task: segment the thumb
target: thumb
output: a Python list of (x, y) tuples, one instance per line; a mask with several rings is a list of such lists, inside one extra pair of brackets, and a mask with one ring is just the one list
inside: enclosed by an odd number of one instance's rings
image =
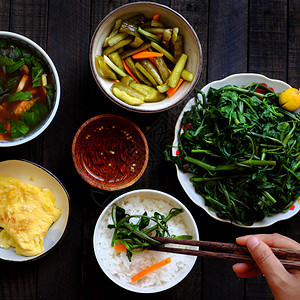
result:
[(260, 270), (265, 276), (269, 283), (276, 281), (279, 279), (289, 275), (289, 274), (281, 263), (273, 253), (269, 246), (255, 237), (250, 237), (247, 241), (247, 245), (248, 249)]

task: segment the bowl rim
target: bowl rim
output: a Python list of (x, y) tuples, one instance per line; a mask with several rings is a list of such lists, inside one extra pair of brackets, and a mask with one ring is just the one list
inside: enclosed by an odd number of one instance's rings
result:
[[(114, 103), (121, 107), (133, 112), (140, 113), (156, 113), (165, 111), (170, 109), (183, 102), (190, 94), (193, 90), (197, 84), (201, 74), (203, 65), (203, 60), (202, 47), (199, 39), (194, 29), (186, 19), (186, 18), (170, 7), (163, 4), (146, 1), (141, 1), (137, 2), (128, 3), (116, 8), (104, 17), (97, 26), (92, 36), (90, 44), (89, 52), (89, 56), (90, 68), (96, 83), (100, 89), (104, 94), (109, 99)], [(198, 47), (197, 51), (199, 55), (199, 65), (197, 69), (197, 73), (195, 74), (193, 82), (189, 83), (190, 87), (188, 91), (177, 101), (168, 106), (162, 108), (156, 109), (141, 109), (137, 106), (131, 106), (121, 101), (122, 100), (118, 101), (111, 96), (102, 86), (98, 79), (97, 80), (97, 75), (94, 69), (93, 64), (94, 58), (93, 60), (92, 54), (95, 42), (95, 39), (102, 25), (111, 17), (119, 11), (125, 8), (132, 6), (136, 6), (139, 5), (148, 5), (156, 7), (158, 6), (171, 12), (181, 19), (188, 27), (191, 31)]]
[[(149, 148), (147, 140), (144, 134), (138, 125), (126, 117), (120, 115), (110, 114), (102, 114), (93, 117), (84, 122), (79, 128), (76, 133), (73, 139), (72, 146), (72, 157), (75, 168), (80, 177), (89, 184), (94, 187), (102, 190), (109, 191), (114, 191), (124, 189), (132, 185), (139, 180), (146, 170), (149, 158)], [(80, 164), (78, 163), (77, 154), (78, 154), (76, 146), (78, 139), (82, 132), (84, 128), (85, 128), (91, 123), (105, 118), (118, 119), (124, 121), (136, 131), (137, 131), (142, 140), (144, 144), (145, 152), (145, 159), (142, 168), (137, 176), (136, 176), (129, 182), (120, 186), (110, 187), (108, 184), (104, 189), (104, 185), (99, 184), (95, 183), (97, 181), (92, 181), (89, 177), (84, 175), (80, 170)]]
[(161, 292), (169, 289), (180, 283), (180, 282), (186, 278), (193, 268), (196, 262), (197, 258), (193, 257), (194, 258), (184, 276), (177, 281), (171, 284), (164, 288), (160, 287), (153, 291), (149, 290), (143, 290), (141, 289), (137, 290), (131, 287), (117, 279), (112, 275), (104, 268), (100, 262), (99, 254), (96, 252), (97, 246), (97, 229), (99, 225), (101, 220), (114, 203), (118, 202), (123, 198), (132, 195), (144, 193), (151, 193), (155, 194), (159, 197), (160, 196), (172, 199), (176, 203), (181, 206), (190, 218), (192, 225), (196, 235), (193, 239), (199, 239), (199, 232), (197, 224), (192, 214), (188, 209), (182, 202), (172, 195), (162, 191), (155, 189), (149, 189), (145, 188), (147, 189), (142, 189), (132, 190), (116, 197), (103, 209), (96, 222), (94, 229), (93, 240), (93, 244), (94, 254), (100, 268), (105, 274), (108, 278), (121, 287), (132, 292), (148, 294), (153, 293)]
[[(236, 223), (231, 221), (227, 219), (223, 219), (219, 218), (216, 214), (205, 205), (203, 197), (199, 194), (194, 191), (194, 187), (189, 182), (184, 184), (183, 181), (186, 182), (188, 178), (188, 175), (183, 173), (176, 164), (177, 177), (179, 182), (181, 186), (192, 202), (203, 209), (207, 214), (216, 220), (220, 221), (224, 223), (229, 223), (242, 228), (261, 228), (270, 226), (277, 222), (285, 220), (290, 218), (294, 216), (300, 209), (300, 202), (295, 198), (295, 208), (285, 213), (276, 214), (270, 217), (265, 217), (261, 222), (256, 222), (250, 226), (245, 225)], [(250, 78), (255, 77), (261, 80), (265, 80), (266, 82), (277, 83), (284, 85), (288, 88), (291, 87), (289, 84), (281, 80), (275, 79), (270, 78), (262, 74), (254, 73), (235, 73), (237, 74), (232, 74), (221, 79), (213, 81), (205, 85), (201, 90), (208, 90), (212, 86), (237, 78), (244, 76)], [(172, 146), (173, 144), (172, 154), (176, 155), (178, 140), (177, 134), (180, 129), (180, 123), (185, 110), (189, 109), (193, 102), (194, 98), (193, 96), (186, 104), (179, 115), (174, 128), (174, 132)], [(282, 216), (279, 218), (278, 216)]]
[(30, 257), (26, 257), (26, 259), (22, 260), (7, 259), (0, 257), (0, 260), (5, 261), (12, 263), (29, 263), (40, 259), (45, 257), (45, 256), (51, 252), (61, 243), (64, 238), (69, 227), (70, 221), (70, 215), (71, 205), (70, 198), (69, 194), (67, 190), (60, 180), (51, 172), (40, 164), (30, 161), (26, 159), (12, 159), (10, 160), (5, 160), (0, 162), (0, 164), (5, 163), (10, 163), (19, 162), (34, 166), (35, 167), (40, 169), (51, 177), (60, 185), (64, 192), (66, 196), (67, 200), (68, 211), (67, 214), (67, 218), (64, 229), (60, 237), (52, 247), (46, 251), (38, 255)]
[(32, 140), (42, 133), (50, 124), (54, 118), (58, 109), (60, 100), (61, 92), (61, 88), (59, 76), (56, 68), (52, 60), (43, 48), (37, 44), (37, 43), (25, 36), (14, 32), (8, 31), (0, 31), (0, 37), (4, 37), (14, 39), (16, 39), (28, 44), (36, 50), (43, 58), (47, 63), (54, 78), (56, 91), (55, 92), (55, 98), (53, 102), (53, 106), (49, 114), (45, 120), (33, 131), (29, 134), (11, 141), (0, 141), (0, 147), (10, 147), (20, 145)]

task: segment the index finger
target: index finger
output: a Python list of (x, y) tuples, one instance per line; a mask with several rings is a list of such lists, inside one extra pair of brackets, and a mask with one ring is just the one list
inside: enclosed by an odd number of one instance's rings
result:
[(246, 245), (247, 240), (252, 236), (254, 236), (258, 239), (262, 241), (271, 247), (281, 248), (292, 249), (296, 249), (300, 250), (300, 244), (295, 241), (292, 239), (277, 233), (273, 233), (275, 234), (268, 234), (248, 235), (236, 238), (236, 243), (242, 245)]

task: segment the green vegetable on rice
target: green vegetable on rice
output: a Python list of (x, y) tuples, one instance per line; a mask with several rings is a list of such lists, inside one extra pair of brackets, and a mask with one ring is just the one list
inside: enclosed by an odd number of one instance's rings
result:
[[(160, 237), (165, 237), (187, 239), (191, 239), (192, 237), (188, 235), (179, 236), (171, 235), (169, 232), (167, 222), (172, 218), (183, 212), (183, 209), (176, 208), (172, 208), (167, 216), (165, 216), (157, 212), (155, 212), (153, 216), (148, 216), (146, 211), (141, 215), (128, 215), (124, 209), (114, 204), (112, 207), (112, 218), (113, 224), (109, 224), (107, 228), (114, 229), (114, 232), (111, 244), (112, 247), (116, 243), (120, 243), (124, 245), (127, 250), (126, 254), (130, 262), (134, 253), (139, 253), (152, 247), (162, 244), (151, 237), (151, 236)], [(136, 221), (131, 222), (131, 218)]]

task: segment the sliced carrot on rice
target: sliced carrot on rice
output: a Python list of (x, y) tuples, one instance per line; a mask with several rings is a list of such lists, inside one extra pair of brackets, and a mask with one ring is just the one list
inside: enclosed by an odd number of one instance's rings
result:
[(122, 252), (127, 250), (125, 246), (121, 243), (115, 243), (114, 246), (115, 251), (118, 252)]
[(147, 275), (152, 272), (170, 263), (171, 262), (171, 258), (169, 257), (165, 259), (143, 270), (138, 273), (131, 278), (132, 282), (133, 283)]

